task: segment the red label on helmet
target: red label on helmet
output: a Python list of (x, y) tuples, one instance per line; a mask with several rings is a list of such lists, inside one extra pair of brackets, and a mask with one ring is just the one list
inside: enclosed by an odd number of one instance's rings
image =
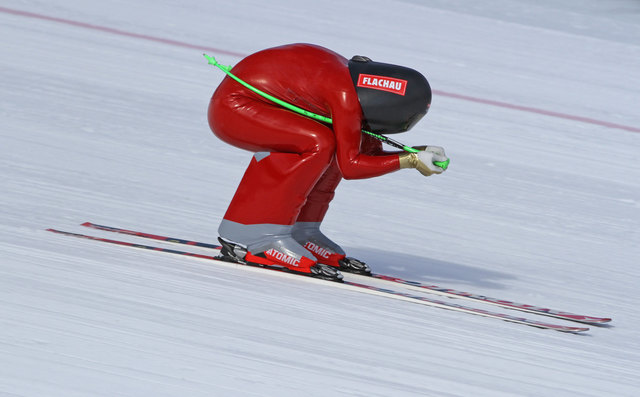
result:
[(407, 80), (398, 79), (390, 77), (381, 76), (365, 74), (360, 74), (358, 80), (357, 86), (385, 91), (404, 96), (406, 90), (407, 84)]

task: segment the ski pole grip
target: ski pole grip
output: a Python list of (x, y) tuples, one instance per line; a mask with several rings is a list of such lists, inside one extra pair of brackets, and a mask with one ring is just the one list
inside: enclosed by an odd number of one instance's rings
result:
[(450, 159), (445, 160), (447, 161), (434, 161), (433, 164), (445, 170), (447, 169), (450, 162)]

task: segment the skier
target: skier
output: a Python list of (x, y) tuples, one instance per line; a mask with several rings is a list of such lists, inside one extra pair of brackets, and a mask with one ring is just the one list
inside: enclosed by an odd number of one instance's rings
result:
[(221, 258), (232, 261), (281, 266), (293, 271), (324, 278), (342, 278), (337, 269), (367, 274), (371, 271), (363, 262), (347, 257), (343, 249), (319, 230), (339, 182), (343, 179), (371, 178), (406, 168), (415, 168), (426, 176), (441, 173), (445, 170), (432, 162), (448, 160), (442, 147), (430, 146), (417, 147), (418, 153), (383, 152), (381, 141), (363, 133), (361, 129), (377, 133), (397, 133), (409, 130), (427, 113), (431, 100), (431, 89), (426, 79), (418, 71), (400, 66), (375, 62), (366, 57), (356, 56), (349, 60), (326, 48), (308, 44), (291, 44), (257, 52), (245, 58), (232, 69), (233, 74), (247, 83), (275, 97), (307, 110), (332, 118), (333, 124), (326, 124), (293, 112), (250, 90), (229, 77), (225, 77), (212, 96), (208, 111), (209, 125), (216, 136), (229, 144), (255, 153), (218, 229), (222, 246)]

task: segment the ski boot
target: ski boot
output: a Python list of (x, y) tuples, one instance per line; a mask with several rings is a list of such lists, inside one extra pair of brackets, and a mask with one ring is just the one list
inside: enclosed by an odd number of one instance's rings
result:
[(311, 222), (299, 222), (294, 225), (292, 232), (294, 239), (313, 254), (318, 262), (324, 264), (340, 269), (342, 271), (370, 276), (372, 273), (368, 265), (364, 262), (351, 257), (347, 257), (342, 248), (323, 234), (319, 229), (319, 223)]
[(222, 246), (218, 259), (230, 262), (256, 266), (284, 268), (289, 272), (332, 281), (342, 282), (343, 275), (337, 269), (327, 265), (319, 263), (312, 259), (306, 256), (297, 254), (291, 250), (286, 248), (284, 243), (280, 241), (275, 242), (272, 246), (255, 255), (242, 245), (228, 241), (219, 237), (218, 240)]

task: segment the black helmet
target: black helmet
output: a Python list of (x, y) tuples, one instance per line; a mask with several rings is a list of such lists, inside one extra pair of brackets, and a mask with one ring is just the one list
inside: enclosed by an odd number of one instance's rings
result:
[(349, 62), (348, 66), (364, 116), (363, 128), (371, 132), (382, 133), (398, 133), (408, 131), (426, 114), (430, 106), (432, 95), (430, 85), (424, 76), (417, 71), (406, 67), (383, 63), (375, 62), (364, 56), (354, 56)]

